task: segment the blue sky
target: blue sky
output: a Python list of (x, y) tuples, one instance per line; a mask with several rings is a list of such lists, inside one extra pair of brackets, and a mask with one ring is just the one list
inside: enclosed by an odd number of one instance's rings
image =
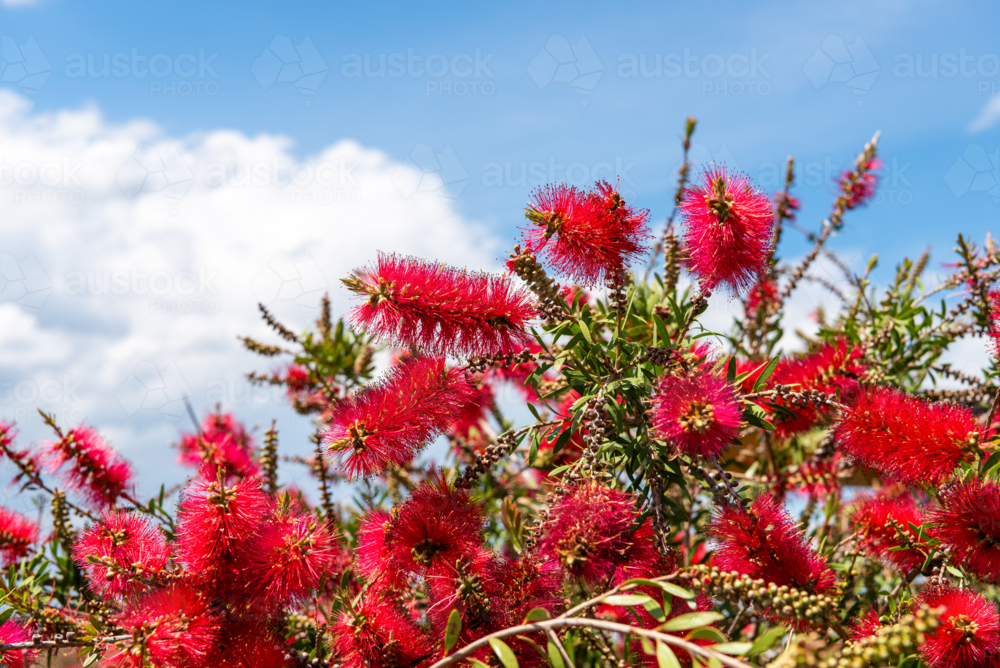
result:
[[(0, 6), (3, 70), (0, 96), (0, 202), (5, 220), (0, 246), (23, 274), (0, 301), (9, 334), (0, 339), (0, 418), (18, 419), (26, 439), (42, 435), (29, 417), (44, 387), (58, 388), (47, 406), (101, 425), (136, 461), (180, 476), (167, 455), (150, 454), (157, 443), (177, 437), (177, 392), (168, 377), (181, 378), (201, 411), (218, 399), (252, 423), (278, 414), (301, 443), (308, 428), (282, 408), (279, 396), (251, 402), (239, 384), (243, 371), (263, 367), (237, 348), (236, 333), (260, 333), (253, 306), (260, 299), (304, 325), (317, 295), (330, 288), (339, 313), (349, 306), (335, 280), (381, 247), (493, 269), (511, 246), (530, 188), (553, 179), (584, 185), (596, 178), (617, 179), (626, 196), (661, 221), (668, 215), (685, 116), (699, 118), (693, 158), (728, 162), (772, 191), (789, 153), (799, 162), (800, 223), (815, 229), (828, 210), (836, 178), (876, 130), (882, 132), (883, 182), (875, 203), (850, 215), (847, 229), (832, 242), (857, 266), (878, 251), (886, 276), (898, 260), (933, 245), (936, 261), (945, 261), (958, 231), (981, 240), (1000, 214), (1000, 46), (996, 39), (1000, 6), (986, 2), (696, 3), (439, 3), (432, 7), (401, 3), (124, 3), (41, 0)], [(109, 271), (160, 273), (169, 284), (160, 294), (135, 286), (120, 296), (80, 284)], [(149, 372), (161, 380), (169, 409), (119, 397)], [(244, 181), (248, 166), (287, 183), (249, 188)], [(266, 286), (286, 274), (295, 274), (293, 297)], [(807, 250), (799, 235), (789, 234), (784, 254), (794, 258)], [(38, 175), (54, 168), (54, 185)], [(191, 291), (209, 298), (192, 306)]]

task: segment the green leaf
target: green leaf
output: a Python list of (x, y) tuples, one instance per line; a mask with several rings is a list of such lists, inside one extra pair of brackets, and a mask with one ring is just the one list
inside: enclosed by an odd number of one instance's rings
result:
[(549, 619), (549, 612), (545, 609), (537, 606), (529, 611), (524, 619), (525, 623)]
[(469, 660), (472, 665), (476, 668), (490, 668), (488, 665), (479, 660), (470, 658)]
[(666, 614), (660, 604), (651, 598), (649, 601), (643, 604), (644, 609), (658, 622), (661, 623), (666, 620)]
[(728, 642), (712, 645), (710, 648), (721, 653), (737, 656), (740, 655), (748, 654), (753, 645), (751, 642)]
[(673, 651), (667, 644), (661, 641), (657, 641), (656, 655), (659, 668), (681, 668), (681, 665)]
[(553, 668), (566, 668), (566, 667), (561, 654), (555, 644), (549, 641), (547, 646), (547, 650), (550, 662)]
[(520, 668), (517, 659), (510, 647), (500, 639), (494, 638), (490, 638), (488, 642), (505, 668)]
[(774, 356), (761, 373), (753, 387), (752, 392), (758, 392), (763, 386), (766, 381), (774, 371), (779, 361), (779, 356)]
[(0, 614), (0, 626), (4, 623), (12, 616), (15, 611), (13, 608), (9, 608), (1, 613)]
[(591, 333), (587, 324), (582, 318), (578, 323), (580, 328), (581, 333), (588, 344), (592, 346), (593, 345), (593, 341)]
[(680, 586), (670, 582), (659, 582), (656, 584), (666, 592), (676, 597), (687, 600), (694, 599), (695, 597), (694, 593)]
[(444, 643), (444, 654), (447, 655), (458, 639), (462, 628), (462, 620), (458, 610), (452, 610), (447, 622)]
[(605, 597), (602, 601), (610, 605), (621, 605), (626, 606), (639, 605), (643, 605), (652, 600), (648, 595), (640, 594), (619, 594)]
[(529, 450), (528, 457), (527, 461), (529, 466), (534, 466), (535, 461), (537, 457), (539, 446), (539, 439), (533, 437)]
[(724, 643), (728, 640), (720, 630), (713, 627), (706, 626), (696, 629), (688, 634), (687, 633), (686, 639), (702, 639), (711, 640), (717, 643)]
[(83, 668), (88, 668), (101, 658), (101, 654), (95, 651), (90, 654), (86, 659), (83, 664)]
[(694, 612), (681, 615), (661, 625), (660, 630), (667, 631), (682, 631), (696, 628), (704, 626), (720, 620), (724, 618), (722, 614), (712, 611)]
[(765, 651), (771, 647), (781, 638), (787, 633), (787, 629), (781, 626), (777, 626), (769, 629), (761, 635), (757, 637), (750, 649), (747, 652), (748, 655), (756, 655)]
[(727, 381), (731, 384), (735, 382), (736, 374), (736, 369), (737, 369), (735, 356), (732, 356), (729, 361), (727, 367)]

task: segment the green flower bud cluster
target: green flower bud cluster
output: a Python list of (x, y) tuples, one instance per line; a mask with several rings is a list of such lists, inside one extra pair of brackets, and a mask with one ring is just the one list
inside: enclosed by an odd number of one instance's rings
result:
[(807, 623), (811, 625), (822, 625), (823, 620), (831, 618), (836, 608), (836, 600), (826, 595), (811, 594), (785, 585), (780, 586), (733, 571), (729, 572), (713, 567), (697, 566), (691, 577), (691, 587), (697, 591), (714, 597), (740, 601), (746, 605), (751, 605), (760, 612), (772, 618)]

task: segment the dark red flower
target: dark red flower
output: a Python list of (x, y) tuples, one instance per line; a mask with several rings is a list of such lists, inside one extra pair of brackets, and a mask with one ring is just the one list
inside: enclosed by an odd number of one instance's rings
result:
[(439, 475), (417, 486), (399, 510), (399, 515), (390, 522), (383, 541), (390, 551), (391, 566), (402, 571), (424, 573), (436, 567), (453, 568), (459, 560), (468, 558), (483, 545), (483, 510), (480, 504), (473, 502), (466, 490), (454, 489)]
[(835, 577), (824, 559), (810, 549), (803, 534), (781, 505), (771, 495), (765, 494), (756, 499), (748, 509), (741, 506), (727, 505), (722, 508), (709, 526), (709, 535), (719, 542), (712, 562), (722, 570), (733, 571), (780, 586), (785, 585), (813, 594), (827, 594), (835, 588)]
[(434, 654), (433, 643), (416, 625), (389, 602), (369, 593), (359, 606), (354, 610), (343, 612), (332, 626), (331, 631), (334, 646), (342, 668), (415, 668)]
[(121, 613), (115, 617), (115, 623), (132, 635), (132, 640), (108, 654), (108, 664), (117, 668), (139, 668), (148, 665), (158, 668), (169, 668), (186, 665), (199, 665), (212, 651), (219, 632), (220, 620), (210, 612), (208, 602), (193, 590), (181, 585), (176, 585), (155, 591), (132, 603)]
[(185, 491), (179, 505), (177, 536), (177, 551), (180, 561), (185, 564), (196, 577), (232, 585), (232, 569), (236, 567), (236, 557), (247, 549), (271, 514), (272, 500), (261, 488), (261, 480), (255, 476), (248, 476), (230, 487), (221, 481), (210, 481), (203, 478), (196, 479)]
[[(5, 668), (30, 668), (36, 665), (40, 650), (32, 649), (12, 650), (0, 652), (0, 661)], [(9, 620), (0, 624), (0, 644), (10, 644), (30, 641), (32, 634), (30, 630), (16, 621)]]
[(401, 347), (415, 347), (433, 355), (496, 356), (519, 352), (531, 339), (527, 329), (528, 323), (537, 316), (533, 298), (527, 290), (516, 286), (506, 277), (455, 269), (445, 265), (396, 255), (380, 254), (375, 267), (356, 270), (344, 283), (350, 290), (366, 298), (365, 303), (354, 308), (350, 315), (351, 321), (377, 339)]
[(393, 567), (391, 547), (386, 543), (386, 533), (391, 525), (392, 517), (388, 512), (376, 509), (371, 511), (360, 520), (358, 532), (358, 546), (355, 552), (355, 569), (371, 583), (392, 589), (401, 590), (406, 586), (408, 575), (407, 571)]
[(773, 241), (773, 211), (767, 195), (759, 190), (742, 174), (728, 175), (724, 168), (712, 166), (704, 172), (701, 184), (685, 189), (679, 209), (685, 217), (687, 225), (685, 245), (688, 255), (688, 267), (699, 276), (704, 290), (713, 290), (721, 284), (734, 294), (750, 288), (765, 274)]
[(28, 518), (6, 507), (0, 507), (0, 562), (5, 566), (12, 566), (29, 554), (31, 548), (38, 540), (38, 525)]
[(461, 411), (475, 398), (475, 391), (464, 372), (457, 368), (447, 369), (443, 358), (414, 357), (406, 359), (388, 371), (382, 380), (333, 405), (328, 418), (330, 427), (327, 436), (331, 449), (340, 455), (342, 470), (350, 477), (366, 477), (383, 472), (390, 465), (404, 465), (435, 436), (446, 431)]
[(944, 608), (944, 612), (939, 617), (939, 624), (934, 630), (927, 632), (920, 650), (924, 660), (930, 668), (983, 668), (1000, 665), (1000, 615), (994, 603), (970, 590), (960, 590), (951, 585), (925, 587), (914, 600), (915, 607), (925, 605), (931, 608)]
[(926, 556), (913, 546), (918, 542), (918, 534), (909, 525), (920, 527), (923, 523), (923, 517), (910, 492), (886, 487), (878, 495), (861, 498), (852, 504), (852, 522), (859, 546), (867, 555), (880, 560), (905, 574), (914, 569), (922, 568)]
[(755, 318), (762, 309), (766, 312), (769, 307), (774, 304), (778, 296), (778, 286), (775, 280), (769, 276), (763, 276), (749, 292), (744, 303), (744, 310), (747, 318)]
[(317, 588), (322, 578), (335, 576), (340, 557), (340, 547), (335, 529), (325, 522), (318, 521), (313, 514), (302, 515), (283, 513), (265, 526), (249, 552), (244, 565), (250, 598), (273, 605), (281, 605), (300, 599)]
[(67, 487), (80, 493), (93, 507), (102, 508), (114, 504), (133, 484), (132, 465), (106, 443), (93, 428), (81, 426), (67, 432), (59, 441), (48, 444), (46, 451), (46, 466), (51, 471), (56, 471), (69, 464), (61, 475)]
[(108, 597), (128, 596), (142, 591), (146, 586), (142, 581), (156, 580), (169, 561), (171, 550), (162, 532), (145, 516), (119, 509), (112, 509), (105, 512), (101, 520), (82, 533), (74, 546), (73, 553), (74, 559), (87, 577), (91, 590)]
[(742, 424), (742, 413), (735, 388), (718, 375), (705, 370), (681, 376), (664, 376), (659, 382), (651, 410), (654, 437), (668, 443), (676, 453), (692, 457), (717, 457), (731, 446)]
[(960, 462), (969, 458), (979, 442), (979, 429), (971, 412), (961, 406), (928, 402), (895, 389), (865, 387), (854, 395), (835, 430), (835, 437), (844, 452), (877, 472), (908, 484), (926, 483), (936, 485), (948, 477)]
[(625, 203), (618, 192), (606, 181), (597, 182), (592, 191), (587, 192), (563, 184), (542, 186), (534, 192), (526, 210), (526, 216), (533, 225), (523, 230), (523, 239), (526, 251), (541, 256), (559, 274), (571, 277), (583, 285), (596, 285), (610, 276), (622, 275), (632, 261), (642, 256), (649, 233), (648, 227), (649, 211), (635, 209)]
[(538, 549), (541, 558), (559, 563), (567, 574), (581, 579), (588, 584), (605, 583), (622, 561), (624, 551), (630, 546), (633, 534), (632, 526), (637, 516), (632, 495), (589, 481), (571, 490), (556, 501), (551, 508)]
[(219, 646), (204, 665), (214, 668), (290, 668), (296, 664), (285, 647), (283, 640), (275, 635), (274, 631), (260, 624), (240, 620), (241, 622), (224, 624)]
[(1000, 484), (993, 480), (985, 479), (972, 479), (947, 487), (939, 496), (939, 506), (932, 510), (930, 522), (933, 526), (934, 536), (950, 547), (957, 563), (986, 581), (1000, 585)]

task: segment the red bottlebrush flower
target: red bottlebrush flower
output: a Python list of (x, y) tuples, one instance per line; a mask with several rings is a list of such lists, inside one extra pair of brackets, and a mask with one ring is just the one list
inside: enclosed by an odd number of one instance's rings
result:
[(839, 187), (845, 198), (845, 208), (849, 210), (867, 203), (874, 197), (878, 182), (878, 175), (876, 171), (882, 166), (882, 161), (874, 158), (866, 162), (860, 176), (851, 170), (845, 172), (840, 176)]
[[(867, 370), (862, 360), (863, 352), (859, 347), (851, 346), (844, 338), (827, 343), (803, 356), (781, 360), (766, 385), (772, 388), (775, 384), (790, 385), (799, 391), (815, 390), (831, 395), (843, 397), (857, 389), (859, 380)], [(783, 438), (807, 431), (816, 425), (819, 420), (829, 414), (829, 409), (811, 406), (794, 406), (779, 398), (773, 402), (792, 412), (792, 417), (783, 413), (775, 417), (776, 433)]]
[(295, 665), (281, 639), (275, 636), (273, 631), (259, 624), (245, 622), (224, 624), (221, 634), (221, 641), (211, 656), (203, 665), (219, 668), (290, 668)]
[(864, 388), (854, 395), (834, 433), (843, 452), (878, 472), (907, 484), (927, 483), (937, 485), (947, 478), (959, 463), (968, 458), (978, 444), (979, 432), (974, 415), (963, 407), (941, 403), (931, 403), (898, 390), (887, 388)]
[(420, 631), (418, 627), (388, 601), (368, 595), (356, 610), (341, 613), (336, 623), (332, 625), (331, 632), (335, 649), (343, 668), (414, 668), (434, 654), (434, 646), (428, 637)]
[(735, 389), (721, 377), (706, 370), (701, 372), (683, 376), (666, 376), (661, 379), (654, 397), (651, 412), (654, 437), (669, 443), (676, 453), (692, 457), (717, 457), (732, 445), (742, 423), (742, 414)]
[(787, 220), (793, 221), (796, 220), (796, 213), (800, 208), (801, 204), (799, 199), (795, 197), (781, 192), (777, 192), (774, 197), (774, 205), (776, 218), (782, 212)]
[(649, 211), (634, 209), (626, 204), (617, 191), (606, 181), (596, 183), (594, 190), (587, 192), (563, 184), (542, 186), (534, 192), (526, 210), (526, 216), (533, 226), (523, 231), (523, 239), (527, 252), (541, 255), (557, 273), (574, 278), (583, 285), (596, 285), (610, 276), (619, 276), (627, 270), (629, 264), (643, 253), (649, 233), (648, 227)]
[(931, 511), (931, 522), (935, 537), (950, 547), (957, 563), (990, 583), (1000, 584), (1000, 484), (993, 480), (973, 479), (956, 484), (945, 489), (939, 496), (940, 506)]
[(481, 547), (483, 538), (483, 511), (481, 506), (471, 500), (468, 491), (451, 488), (443, 478), (436, 476), (432, 480), (421, 483), (412, 492), (386, 530), (384, 540), (390, 551), (391, 567), (404, 571), (423, 573), (437, 566), (454, 567), (457, 561), (468, 557)]
[(632, 525), (637, 516), (632, 495), (606, 487), (597, 483), (585, 483), (562, 496), (551, 508), (539, 546), (539, 554), (544, 559), (560, 563), (566, 573), (589, 584), (604, 583), (622, 562), (622, 554), (630, 545), (632, 538)]
[(562, 575), (557, 565), (552, 562), (544, 562), (527, 554), (516, 560), (504, 560), (499, 569), (499, 581), (502, 603), (495, 606), (500, 615), (495, 624), (499, 629), (521, 624), (529, 611), (535, 608), (543, 608), (553, 615), (561, 611), (564, 605), (561, 591)]
[(773, 211), (767, 195), (758, 190), (744, 175), (730, 175), (722, 168), (712, 166), (704, 173), (702, 184), (685, 190), (679, 207), (687, 222), (685, 240), (689, 268), (699, 276), (704, 290), (712, 290), (723, 284), (734, 294), (749, 288), (765, 274), (773, 241)]
[[(25, 650), (11, 650), (0, 652), (0, 664), (7, 668), (28, 668), (35, 666), (40, 652), (34, 648)], [(0, 624), (0, 644), (10, 644), (30, 641), (32, 633), (29, 629), (14, 621), (9, 620)]]
[(180, 464), (204, 468), (205, 477), (215, 479), (220, 468), (226, 476), (237, 476), (242, 477), (256, 474), (258, 469), (253, 459), (253, 441), (242, 425), (230, 414), (209, 414), (203, 421), (198, 434), (183, 434), (179, 445), (180, 453), (178, 460)]
[(414, 347), (435, 355), (489, 356), (506, 355), (518, 352), (532, 339), (526, 329), (530, 320), (537, 316), (533, 298), (527, 290), (515, 286), (507, 277), (459, 270), (445, 265), (396, 255), (380, 254), (375, 267), (356, 270), (344, 283), (352, 291), (368, 299), (350, 312), (351, 322), (377, 339), (399, 347)]
[(830, 459), (807, 459), (800, 464), (795, 474), (779, 482), (775, 489), (774, 493), (778, 499), (785, 488), (779, 483), (783, 482), (796, 491), (807, 495), (814, 500), (822, 499), (830, 495), (840, 495), (840, 482), (839, 475), (841, 460), (839, 453), (835, 453)]
[(62, 476), (66, 486), (80, 493), (93, 507), (102, 508), (113, 504), (133, 485), (133, 473), (131, 465), (106, 443), (93, 428), (81, 426), (69, 431), (58, 441), (47, 445), (46, 466), (53, 472), (68, 464)]
[(427, 576), (429, 599), (428, 616), (435, 631), (443, 632), (452, 610), (458, 610), (463, 620), (463, 641), (470, 642), (480, 635), (482, 631), (490, 628), (495, 613), (500, 614), (494, 607), (504, 605), (500, 583), (500, 571), (504, 563), (489, 549), (480, 548), (454, 563), (440, 562)]
[(248, 554), (244, 565), (250, 597), (274, 605), (281, 605), (301, 598), (317, 588), (323, 576), (334, 576), (340, 560), (340, 547), (335, 529), (311, 515), (296, 515), (289, 514), (277, 518), (266, 526)]
[(960, 590), (950, 585), (924, 587), (914, 600), (914, 606), (926, 605), (931, 608), (944, 607), (944, 612), (939, 617), (939, 625), (933, 630), (926, 633), (925, 640), (920, 650), (924, 660), (930, 668), (983, 668), (1000, 664), (1000, 615), (994, 603), (971, 590)]
[(355, 569), (370, 582), (377, 583), (394, 590), (402, 590), (407, 584), (407, 572), (392, 566), (392, 549), (386, 542), (386, 533), (391, 524), (392, 518), (390, 514), (381, 510), (372, 510), (359, 524)]
[(747, 318), (755, 318), (759, 313), (764, 312), (774, 304), (778, 296), (778, 287), (776, 281), (772, 278), (768, 276), (763, 276), (749, 292), (745, 300), (744, 307), (745, 314)]
[[(852, 520), (856, 537), (862, 550), (868, 555), (882, 561), (905, 574), (912, 570), (921, 568), (926, 556), (911, 546), (918, 542), (918, 534), (909, 525), (920, 527), (923, 523), (923, 516), (909, 491), (897, 492), (889, 488), (876, 496), (859, 499), (853, 505)], [(907, 549), (893, 549), (903, 547)]]
[(449, 427), (448, 432), (450, 436), (460, 438), (474, 445), (480, 445), (485, 444), (484, 436), (488, 430), (488, 416), (495, 403), (493, 388), (482, 375), (476, 376), (469, 375), (467, 378), (470, 389), (470, 395), (465, 405), (459, 410), (457, 418)]
[(210, 611), (207, 601), (192, 590), (180, 584), (153, 592), (133, 603), (115, 617), (115, 622), (132, 635), (132, 642), (108, 655), (108, 664), (117, 668), (138, 668), (148, 665), (158, 668), (168, 668), (185, 665), (199, 665), (213, 650), (219, 632), (220, 622)]
[(850, 627), (849, 641), (856, 642), (875, 635), (881, 627), (881, 623), (877, 612), (874, 608), (870, 607), (853, 620)]
[(712, 562), (722, 570), (735, 571), (779, 586), (786, 585), (814, 594), (826, 594), (834, 589), (835, 577), (823, 558), (814, 553), (808, 546), (802, 533), (787, 513), (772, 496), (766, 494), (757, 498), (749, 507), (724, 506), (709, 526), (709, 534), (719, 543)]
[(989, 320), (990, 322), (989, 335), (992, 341), (992, 352), (995, 359), (1000, 360), (1000, 290), (994, 290), (989, 293), (990, 303), (990, 309)]
[(139, 579), (155, 580), (169, 561), (171, 550), (162, 532), (147, 517), (119, 509), (113, 509), (105, 512), (101, 520), (82, 533), (74, 546), (73, 553), (74, 559), (86, 575), (91, 589), (107, 597), (129, 596), (143, 590), (146, 586)]
[(0, 561), (5, 567), (13, 565), (29, 554), (31, 546), (38, 541), (38, 525), (23, 515), (5, 507), (0, 507)]
[(366, 477), (383, 472), (390, 464), (405, 465), (433, 437), (446, 431), (460, 411), (475, 397), (475, 391), (462, 371), (456, 368), (447, 369), (443, 358), (416, 357), (407, 359), (389, 370), (382, 380), (337, 403), (331, 409), (330, 426), (327, 437), (334, 452), (341, 453), (341, 468), (350, 477)]
[(261, 480), (255, 476), (249, 476), (229, 487), (220, 481), (196, 480), (186, 489), (178, 509), (177, 551), (179, 558), (195, 575), (212, 580), (229, 576), (237, 555), (251, 543), (271, 513), (271, 499), (261, 488)]

